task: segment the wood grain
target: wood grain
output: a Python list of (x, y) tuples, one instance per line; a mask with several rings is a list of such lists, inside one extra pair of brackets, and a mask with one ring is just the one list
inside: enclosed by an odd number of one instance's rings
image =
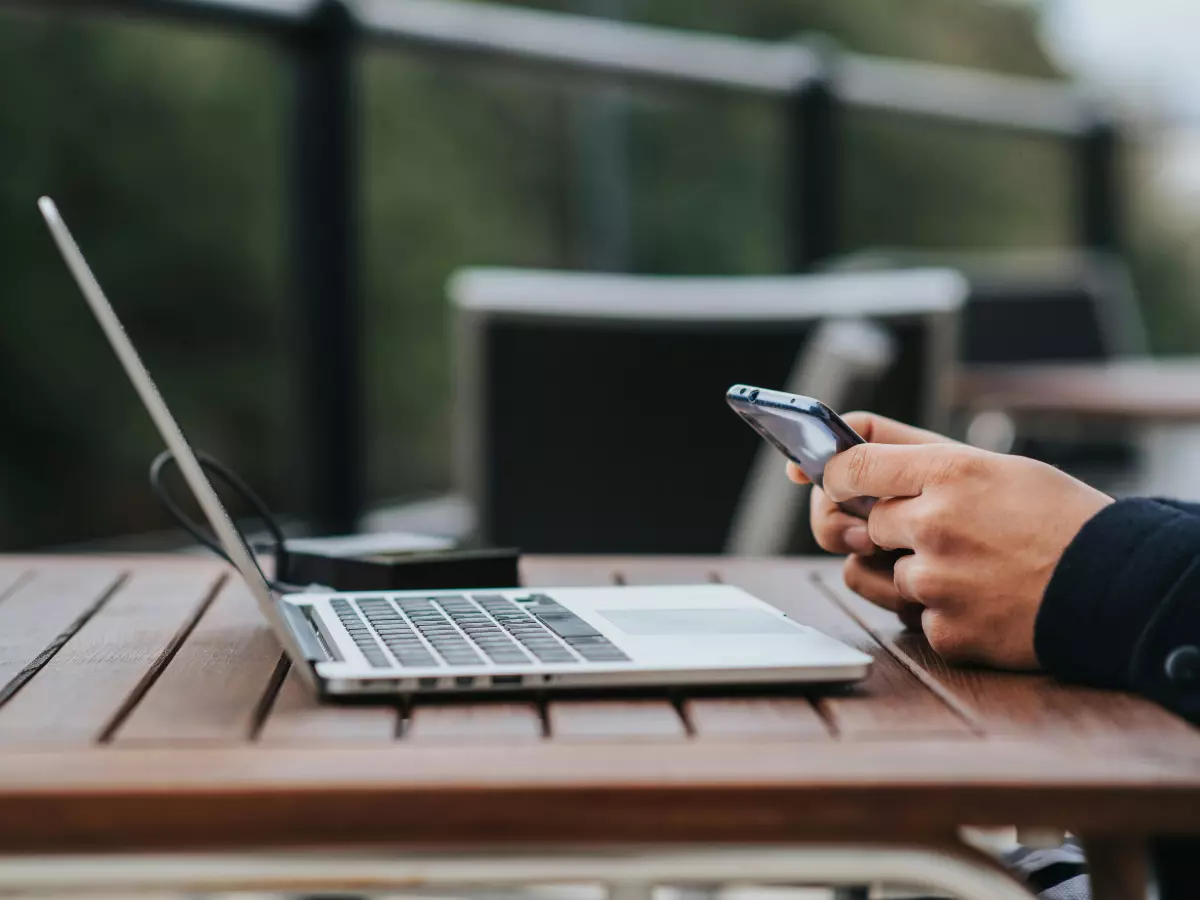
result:
[(535, 704), (522, 702), (510, 703), (491, 702), (440, 704), (418, 702), (411, 712), (404, 735), (405, 741), (423, 743), (458, 743), (484, 741), (495, 744), (519, 743), (543, 740), (544, 727), (541, 713)]
[(686, 739), (687, 729), (676, 708), (666, 700), (572, 700), (551, 702), (547, 708), (548, 731), (555, 741), (577, 741)]
[(984, 827), (1020, 821), (1077, 829), (1086, 824), (1095, 836), (1163, 832), (1200, 833), (1200, 760), (1195, 756), (1138, 754), (1100, 742), (981, 741), (966, 754), (960, 740), (840, 742), (529, 743), (504, 746), (391, 745), (325, 748), (231, 746), (0, 754), (0, 851), (125, 849), (384, 844), (435, 845), (725, 842), (739, 844), (808, 840), (914, 840), (924, 835), (945, 835), (954, 824), (970, 820)]
[(10, 585), (11, 591), (0, 603), (0, 705), (10, 700), (97, 608), (120, 582), (123, 572), (116, 564), (98, 563), (94, 565), (55, 567), (51, 565), (39, 568), (29, 577)]
[(277, 695), (260, 729), (258, 740), (264, 745), (285, 744), (317, 745), (365, 742), (391, 742), (395, 737), (399, 724), (399, 715), (396, 706), (380, 705), (376, 706), (338, 705), (321, 702), (312, 687), (301, 679), (287, 662), (283, 661), (288, 670)]
[(718, 739), (739, 741), (773, 739), (828, 740), (832, 738), (829, 726), (806, 697), (759, 698), (751, 697), (719, 698), (708, 697), (690, 699), (684, 702), (683, 711), (692, 728), (697, 739), (710, 740)]
[[(688, 728), (677, 707), (667, 699), (638, 699), (615, 701), (571, 700), (551, 700), (546, 707), (547, 732), (552, 740), (569, 742), (617, 740), (684, 740), (688, 735)], [(610, 563), (592, 560), (549, 559), (526, 565), (524, 575), (528, 583), (534, 586), (597, 586), (626, 581)], [(634, 568), (623, 561), (623, 567)]]
[(719, 581), (718, 572), (720, 562), (719, 558), (690, 557), (631, 557), (612, 562), (613, 579), (623, 584), (638, 585), (707, 584)]
[(791, 617), (872, 656), (874, 663), (867, 679), (858, 684), (822, 693), (816, 704), (843, 740), (939, 736), (970, 738), (974, 735), (968, 723), (909, 672), (894, 656), (838, 605), (812, 578), (812, 569), (799, 567), (785, 561), (729, 561), (721, 564), (720, 577), (779, 607)]
[(0, 561), (0, 603), (18, 586), (20, 582), (32, 576), (33, 572), (31, 565), (16, 561)]
[[(1200, 834), (1200, 745), (1192, 729), (1164, 723), (1150, 703), (1028, 678), (1019, 687), (982, 677), (961, 685), (878, 621), (866, 618), (878, 639), (813, 583), (813, 572), (832, 571), (827, 563), (792, 561), (660, 561), (586, 561), (526, 565), (533, 578), (588, 584), (624, 570), (627, 579), (669, 578), (719, 566), (723, 576), (836, 636), (869, 650), (894, 678), (819, 701), (840, 739), (803, 731), (815, 721), (799, 713), (802, 696), (721, 699), (726, 708), (686, 705), (696, 736), (685, 740), (684, 723), (667, 702), (575, 701), (549, 704), (555, 740), (518, 738), (537, 719), (534, 705), (473, 704), (440, 718), (415, 708), (404, 739), (345, 724), (350, 710), (316, 708), (300, 687), (286, 684), (268, 708), (281, 657), (278, 644), (240, 582), (225, 586), (107, 745), (0, 746), (0, 853), (236, 849), (257, 846), (510, 846), (633, 843), (942, 840), (957, 825), (1059, 827), (1083, 834), (1089, 847), (1126, 847), (1153, 834)], [(77, 621), (128, 571), (131, 591), (170, 559), (105, 561), (7, 559), (0, 565), (38, 570), (0, 600), (0, 645), (13, 639), (12, 624)], [(69, 652), (79, 652), (78, 664), (110, 672), (82, 650), (115, 623), (120, 591), (27, 683), (13, 705), (45, 675), (66, 691), (79, 684)], [(165, 636), (164, 615), (145, 605), (130, 624)], [(138, 666), (155, 665), (137, 642), (136, 658), (114, 665), (125, 686)], [(1060, 726), (1074, 696), (1090, 710), (1079, 725)], [(178, 561), (180, 576), (163, 590), (190, 584), (196, 561)], [(269, 707), (258, 744), (247, 740)], [(1129, 740), (1144, 724), (1149, 740)], [(109, 698), (120, 691), (87, 685)], [(920, 725), (901, 727), (905, 713)]]
[(973, 366), (962, 370), (956, 380), (956, 403), (967, 408), (1003, 410), (1013, 414), (1078, 418), (1105, 418), (1138, 422), (1200, 422), (1200, 359), (1190, 358), (1120, 361), (1093, 364), (1075, 363)]
[(1186, 722), (1153, 704), (1127, 694), (1069, 685), (1039, 674), (1010, 673), (947, 664), (929, 645), (922, 635), (906, 631), (894, 615), (853, 594), (824, 572), (818, 577), (846, 608), (869, 629), (873, 634), (973, 723), (975, 728), (993, 735), (1036, 733), (1048, 736), (1059, 734), (1093, 735), (1114, 739), (1152, 743), (1163, 737), (1189, 738), (1197, 733)]
[(615, 568), (612, 560), (605, 558), (565, 557), (522, 557), (520, 567), (523, 585), (532, 587), (561, 586), (596, 586), (614, 583)]
[[(767, 699), (748, 697), (723, 698), (713, 697), (696, 697), (683, 702), (682, 712), (697, 739), (829, 739), (831, 735), (829, 726), (807, 697), (792, 697)], [(630, 585), (679, 584), (705, 584), (720, 580), (719, 570), (721, 559), (656, 557), (623, 559), (616, 563), (615, 572), (621, 582)]]
[(281, 647), (242, 580), (230, 578), (166, 668), (113, 736), (116, 744), (143, 742), (180, 745), (247, 740), (253, 732), (263, 704), (270, 701), (267, 692), (282, 655)]
[(86, 743), (98, 739), (142, 684), (157, 673), (157, 669), (186, 632), (225, 575), (222, 566), (198, 565), (190, 567), (174, 566), (137, 569), (24, 688), (0, 709), (0, 745), (19, 743)]

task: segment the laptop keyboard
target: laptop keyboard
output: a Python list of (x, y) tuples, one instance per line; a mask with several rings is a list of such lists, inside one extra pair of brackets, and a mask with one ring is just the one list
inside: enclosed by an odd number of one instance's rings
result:
[(534, 594), (517, 603), (500, 595), (343, 599), (330, 600), (333, 610), (372, 668), (390, 668), (389, 655), (404, 668), (449, 666), (496, 665), (510, 666), (531, 663), (573, 664), (583, 662), (627, 662), (630, 658), (587, 622), (546, 595)]

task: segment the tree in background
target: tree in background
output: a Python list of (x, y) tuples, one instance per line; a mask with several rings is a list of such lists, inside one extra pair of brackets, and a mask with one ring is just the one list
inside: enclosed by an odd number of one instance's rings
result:
[[(291, 391), (287, 254), (288, 73), (273, 46), (255, 40), (144, 23), (0, 13), (0, 132), (7, 164), (0, 168), (0, 417), (0, 547), (19, 547), (145, 530), (166, 524), (145, 487), (144, 468), (160, 445), (64, 271), (33, 208), (39, 193), (55, 196), (193, 440), (243, 473), (277, 508), (295, 510), (302, 504), (289, 443), (298, 409)], [(477, 264), (574, 266), (583, 258), (575, 236), (567, 119), (580, 88), (538, 75), (516, 75), (485, 64), (433, 62), (395, 50), (367, 49), (363, 59), (363, 190), (370, 497), (416, 497), (448, 488), (450, 346), (443, 284), (455, 267)], [(701, 92), (630, 91), (631, 266), (645, 272), (744, 274), (784, 269), (782, 222), (783, 127), (776, 105)], [(845, 141), (845, 250), (877, 245), (925, 247), (1036, 247), (1068, 241), (1069, 157), (1056, 143), (886, 117), (850, 114)], [(847, 49), (1052, 77), (1025, 7), (963, 0), (859, 0), (855, 2), (626, 0), (629, 19), (776, 40), (827, 34)]]

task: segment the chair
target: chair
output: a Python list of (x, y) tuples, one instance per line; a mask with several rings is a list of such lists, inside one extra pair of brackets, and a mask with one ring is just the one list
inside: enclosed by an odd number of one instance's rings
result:
[[(945, 264), (963, 273), (971, 287), (963, 312), (959, 361), (966, 366), (1100, 362), (1145, 356), (1149, 348), (1139, 303), (1126, 265), (1113, 255), (1087, 251), (1062, 250), (1027, 252), (947, 252), (876, 249), (839, 258), (826, 268), (830, 271), (871, 271)], [(1128, 469), (1137, 453), (1131, 429), (1123, 425), (1082, 423), (1067, 418), (1022, 434), (1003, 414), (969, 410), (960, 430), (970, 442), (1003, 452), (1013, 451), (1105, 479), (1113, 468)]]
[(894, 344), (896, 357), (867, 399), (872, 407), (906, 421), (942, 427), (952, 384), (957, 315), (967, 287), (957, 273), (941, 270), (753, 278), (704, 278), (600, 275), (542, 271), (474, 269), (455, 274), (448, 289), (456, 317), (456, 412), (459, 482), (476, 508), (479, 538), (533, 552), (582, 553), (717, 553), (729, 546), (731, 525), (762, 442), (727, 409), (722, 394), (732, 382), (787, 385), (801, 351), (820, 323), (833, 318), (877, 322)]
[(877, 249), (840, 257), (828, 266), (827, 271), (858, 272), (948, 266), (964, 274), (971, 288), (962, 313), (960, 361), (968, 365), (1106, 360), (1147, 354), (1148, 342), (1139, 304), (1127, 267), (1116, 256), (1088, 251), (1047, 251), (947, 252)]
[[(889, 332), (878, 324), (859, 319), (831, 319), (820, 322), (804, 346), (784, 387), (787, 392), (820, 398), (833, 409), (845, 409), (856, 393), (874, 390), (896, 358), (897, 347)], [(725, 550), (732, 555), (749, 556), (778, 555), (788, 550), (801, 535), (794, 534), (808, 496), (805, 490), (780, 489), (780, 455), (765, 441), (758, 446), (752, 467), (732, 519)]]

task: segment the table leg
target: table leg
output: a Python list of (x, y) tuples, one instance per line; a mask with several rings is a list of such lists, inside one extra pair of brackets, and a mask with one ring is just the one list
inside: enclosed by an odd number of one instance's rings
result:
[(1191, 900), (1200, 895), (1200, 842), (1194, 838), (1161, 838), (1154, 841), (1152, 849), (1153, 874), (1157, 889), (1156, 900)]
[(1151, 895), (1151, 870), (1146, 841), (1135, 838), (1090, 838), (1085, 835), (1082, 841), (1088, 869), (1092, 900), (1147, 900)]

